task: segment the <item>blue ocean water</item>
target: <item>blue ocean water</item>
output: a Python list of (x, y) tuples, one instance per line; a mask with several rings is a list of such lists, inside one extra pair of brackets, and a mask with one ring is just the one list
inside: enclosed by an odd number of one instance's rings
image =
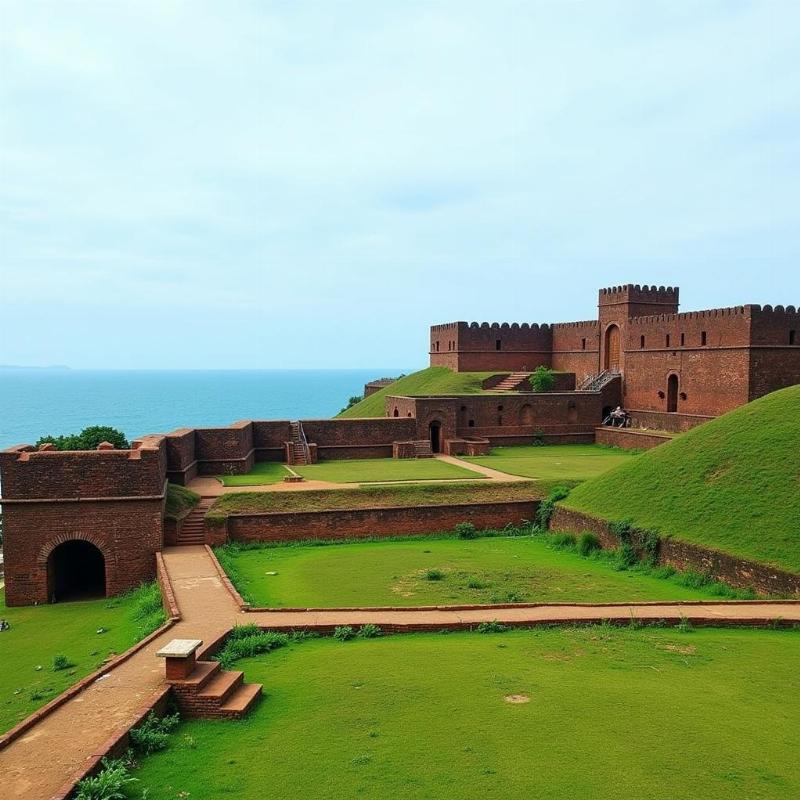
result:
[(363, 370), (254, 370), (120, 371), (0, 369), (0, 449), (16, 444), (33, 443), (41, 436), (77, 432), (88, 425), (111, 425), (125, 432), (130, 440), (147, 433), (167, 432), (179, 427), (221, 426), (243, 419), (303, 419), (328, 418), (339, 412), (350, 396), (362, 394), (364, 382), (381, 377), (398, 375), (411, 370), (386, 368)]

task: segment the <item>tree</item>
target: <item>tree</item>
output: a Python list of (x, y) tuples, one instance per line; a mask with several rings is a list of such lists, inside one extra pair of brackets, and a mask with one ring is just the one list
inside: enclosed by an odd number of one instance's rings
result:
[(351, 396), (348, 400), (347, 405), (341, 411), (345, 411), (363, 400), (365, 398), (362, 396)]
[(542, 365), (536, 368), (531, 376), (530, 381), (535, 392), (545, 392), (549, 391), (553, 388), (555, 381), (554, 374), (552, 370)]
[(129, 449), (130, 445), (124, 433), (110, 426), (90, 426), (85, 428), (78, 434), (71, 434), (55, 436), (49, 435), (41, 437), (36, 443), (37, 446), (47, 443), (53, 443), (57, 450), (64, 451), (87, 450), (95, 450), (101, 442), (108, 442), (118, 449)]

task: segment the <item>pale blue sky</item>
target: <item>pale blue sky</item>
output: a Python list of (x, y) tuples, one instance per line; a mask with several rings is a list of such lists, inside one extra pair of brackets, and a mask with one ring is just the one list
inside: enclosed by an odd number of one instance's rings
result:
[(86, 367), (410, 367), (425, 363), (428, 324), (453, 320), (564, 321), (594, 317), (597, 287), (628, 282), (681, 285), (683, 310), (756, 302), (800, 304), (800, 3), (775, 1), (484, 2), (168, 2), (0, 1), (0, 363)]

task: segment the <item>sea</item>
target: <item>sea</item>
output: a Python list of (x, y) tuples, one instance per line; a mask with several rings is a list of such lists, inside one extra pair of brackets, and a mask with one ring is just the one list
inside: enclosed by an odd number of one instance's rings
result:
[(241, 419), (320, 419), (335, 416), (347, 403), (349, 397), (362, 394), (365, 382), (382, 377), (390, 377), (413, 371), (408, 368), (389, 368), (342, 370), (138, 370), (127, 371), (96, 370), (0, 368), (0, 449), (19, 444), (32, 444), (42, 436), (75, 433), (90, 425), (109, 425), (123, 431), (129, 440), (148, 433), (165, 433), (180, 427), (205, 427), (224, 426)]

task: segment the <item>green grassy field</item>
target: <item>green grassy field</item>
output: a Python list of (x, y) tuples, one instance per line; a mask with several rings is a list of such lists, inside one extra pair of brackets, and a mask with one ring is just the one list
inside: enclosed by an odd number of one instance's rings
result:
[(170, 483), (167, 488), (167, 492), (164, 515), (168, 519), (175, 520), (180, 517), (186, 512), (195, 506), (200, 499), (200, 495), (186, 487)]
[(464, 457), (465, 461), (472, 462), (514, 475), (546, 480), (561, 480), (573, 482), (581, 481), (601, 474), (617, 466), (630, 462), (636, 456), (629, 451), (590, 444), (586, 445), (562, 445), (538, 446), (529, 445), (492, 448), (490, 456), (474, 457)]
[[(108, 655), (121, 653), (163, 623), (164, 618), (158, 586), (152, 584), (121, 597), (32, 607), (7, 608), (0, 591), (0, 617), (10, 623), (11, 629), (0, 633), (0, 731), (7, 730), (86, 675), (99, 667)], [(64, 655), (74, 666), (57, 671), (53, 671), (53, 659), (58, 654)]]
[(634, 524), (727, 553), (773, 565), (800, 573), (800, 385), (767, 396), (690, 431), (574, 489), (563, 505), (611, 520), (631, 518)]
[(460, 483), (435, 483), (421, 484), (409, 483), (341, 489), (315, 490), (292, 492), (247, 492), (226, 494), (217, 499), (205, 518), (211, 521), (220, 520), (232, 513), (251, 513), (304, 511), (382, 507), (461, 504), (479, 501), (484, 502), (500, 502), (545, 497), (551, 486), (527, 481), (510, 483), (478, 480), (474, 482)]
[(244, 486), (267, 485), (281, 482), (284, 478), (290, 474), (283, 464), (276, 462), (257, 462), (249, 473), (242, 475), (234, 475), (218, 476), (224, 486)]
[(547, 536), (482, 538), (477, 540), (437, 539), (352, 543), (323, 546), (266, 547), (255, 549), (223, 548), (216, 553), (241, 593), (253, 603), (262, 606), (295, 606), (420, 605), (525, 602), (625, 602), (630, 601), (707, 599), (709, 594), (635, 571), (615, 571), (606, 560), (583, 558), (575, 553), (553, 549)]
[[(396, 636), (340, 643), (329, 639), (313, 640), (236, 663), (248, 680), (265, 684), (265, 698), (243, 722), (195, 721), (181, 723), (168, 750), (143, 760), (133, 797), (148, 789), (150, 800), (223, 797), (259, 800), (266, 796), (327, 800), (334, 798), (425, 800), (480, 797), (489, 800), (548, 800), (556, 798), (611, 800), (695, 800), (702, 798), (793, 800), (800, 795), (796, 732), (800, 718), (800, 633), (712, 629), (683, 633), (665, 629), (630, 630), (596, 627), (484, 634), (470, 633)], [(529, 702), (508, 702), (516, 694)]]
[(383, 417), (385, 413), (385, 398), (390, 395), (409, 396), (460, 394), (476, 394), (482, 392), (481, 386), (482, 381), (502, 371), (484, 372), (467, 372), (457, 373), (445, 367), (429, 367), (406, 376), (387, 386), (348, 409), (342, 412), (337, 416), (345, 418), (372, 417)]
[(308, 480), (315, 480), (344, 483), (468, 479), (484, 479), (483, 475), (475, 471), (457, 466), (447, 462), (430, 459), (375, 459), (326, 461), (311, 465), (292, 467), (296, 472)]

